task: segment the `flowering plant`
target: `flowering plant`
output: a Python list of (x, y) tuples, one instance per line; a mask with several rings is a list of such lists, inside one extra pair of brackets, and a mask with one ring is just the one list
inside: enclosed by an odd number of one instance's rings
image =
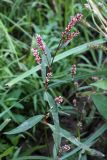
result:
[[(58, 46), (55, 51), (54, 54), (55, 55), (51, 55), (49, 51), (47, 53), (47, 47), (44, 42), (41, 36), (37, 34), (36, 36), (36, 40), (37, 48), (33, 48), (32, 51), (35, 58), (36, 63), (41, 65), (41, 69), (43, 80), (44, 85), (45, 89), (44, 98), (48, 103), (50, 107), (50, 110), (48, 110), (48, 116), (46, 115), (44, 122), (45, 124), (50, 125), (46, 120), (50, 115), (51, 114), (53, 118), (54, 126), (53, 137), (57, 139), (57, 142), (55, 141), (53, 152), (53, 159), (56, 160), (60, 155), (62, 151), (62, 149), (63, 147), (65, 152), (66, 151), (70, 150), (70, 146), (69, 146), (65, 144), (65, 146), (60, 147), (61, 143), (61, 136), (55, 133), (59, 133), (60, 132), (60, 128), (58, 111), (58, 107), (64, 100), (62, 96), (58, 96), (54, 98), (52, 97), (48, 91), (48, 85), (51, 80), (51, 79), (53, 75), (52, 67), (54, 60), (54, 58), (55, 56), (64, 45), (67, 44), (74, 38), (78, 35), (79, 35), (79, 31), (77, 31), (70, 33), (71, 30), (74, 25), (81, 20), (83, 15), (80, 13), (77, 14), (77, 15), (72, 18), (67, 27), (66, 27), (64, 32), (62, 32), (60, 41), (59, 42)], [(74, 63), (71, 68), (71, 75), (73, 79), (76, 73), (76, 66)], [(41, 52), (41, 55), (40, 55), (38, 50), (42, 51)], [(77, 102), (75, 102), (74, 107), (76, 103)], [(51, 128), (53, 127), (51, 126), (50, 126)], [(74, 104), (74, 99), (73, 102)]]
[[(41, 36), (37, 34), (36, 37), (36, 47), (32, 48), (32, 50), (36, 63), (40, 66), (36, 66), (41, 70), (41, 73), (43, 81), (43, 89), (41, 89), (43, 92), (43, 97), (40, 99), (44, 99), (46, 102), (42, 101), (45, 105), (45, 111), (42, 112), (43, 114), (36, 115), (26, 120), (20, 125), (14, 129), (4, 133), (7, 134), (18, 134), (24, 132), (25, 134), (27, 130), (33, 127), (40, 122), (45, 126), (45, 131), (46, 133), (48, 127), (52, 132), (53, 140), (54, 142), (52, 150), (53, 152), (50, 157), (39, 156), (35, 156), (35, 159), (42, 159), (57, 160), (61, 159), (61, 160), (65, 159), (71, 155), (76, 152), (80, 151), (80, 154), (79, 159), (81, 159), (81, 155), (83, 155), (86, 153), (93, 155), (97, 155), (102, 157), (105, 156), (101, 153), (95, 150), (90, 148), (90, 144), (93, 144), (94, 140), (98, 137), (94, 135), (94, 138), (89, 139), (88, 142), (84, 143), (80, 141), (81, 137), (81, 136), (80, 132), (83, 126), (82, 121), (80, 121), (82, 117), (77, 118), (77, 125), (76, 123), (77, 129), (76, 127), (77, 134), (76, 132), (77, 137), (70, 135), (72, 134), (68, 131), (63, 129), (60, 122), (60, 113), (62, 113), (68, 115), (67, 113), (63, 112), (62, 108), (64, 107), (62, 103), (66, 101), (66, 98), (63, 98), (62, 94), (58, 95), (57, 92), (54, 95), (50, 86), (54, 73), (53, 68), (53, 64), (55, 60), (55, 56), (59, 53), (60, 49), (70, 43), (70, 41), (78, 35), (79, 35), (79, 31), (71, 32), (72, 29), (74, 25), (82, 19), (82, 14), (78, 13), (77, 15), (72, 18), (68, 25), (62, 33), (61, 36), (59, 43), (56, 49), (52, 54), (44, 42)], [(73, 63), (70, 72), (70, 77), (73, 83), (75, 88), (78, 88), (78, 83), (79, 82), (75, 81), (77, 72), (76, 64)], [(74, 107), (77, 112), (76, 116), (78, 116), (79, 112), (78, 107), (77, 109), (78, 103), (76, 97), (72, 97), (74, 98), (72, 101)], [(74, 145), (78, 147), (72, 151), (70, 151)], [(64, 137), (66, 139), (65, 144), (62, 144), (62, 141)], [(103, 124), (102, 129), (103, 131), (107, 129)], [(94, 103), (96, 103), (96, 95), (94, 98)], [(83, 115), (86, 114), (84, 109), (83, 111), (82, 109)], [(14, 83), (18, 82), (15, 80), (13, 80), (13, 84)], [(62, 155), (66, 153), (64, 152), (70, 152), (65, 155)], [(26, 159), (26, 157), (22, 158), (20, 159)], [(76, 49), (79, 47), (76, 47), (75, 52), (76, 54)], [(99, 98), (100, 97), (97, 97), (97, 102)], [(32, 140), (35, 140), (34, 136)], [(34, 71), (33, 74), (36, 70), (32, 70)], [(15, 154), (16, 157), (16, 155), (19, 151)], [(24, 72), (24, 76), (25, 78), (25, 74)], [(8, 83), (8, 85), (10, 84), (12, 83)], [(105, 99), (104, 97), (101, 99)], [(7, 113), (8, 109), (6, 109)], [(29, 134), (31, 137), (33, 136)], [(34, 155), (32, 158), (34, 159)], [(87, 45), (84, 46), (87, 47)], [(72, 145), (70, 143), (71, 141)], [(28, 71), (27, 74), (28, 76)], [(22, 79), (22, 74), (21, 77)]]

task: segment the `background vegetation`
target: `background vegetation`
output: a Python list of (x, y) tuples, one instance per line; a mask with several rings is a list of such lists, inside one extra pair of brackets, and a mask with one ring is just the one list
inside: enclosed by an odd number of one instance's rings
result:
[[(107, 41), (107, 4), (106, 0), (87, 0), (39, 0), (1, 0), (0, 3), (0, 159), (7, 160), (50, 159), (56, 159), (58, 158), (53, 147), (54, 142), (57, 146), (58, 135), (55, 133), (59, 126), (58, 121), (53, 125), (52, 117), (54, 117), (54, 113), (59, 113), (59, 119), (61, 128), (59, 138), (63, 136), (60, 147), (66, 145), (70, 146), (70, 150), (62, 150), (58, 155), (61, 160), (87, 160), (106, 159), (107, 155), (107, 126), (106, 122), (107, 116), (107, 47), (106, 49)], [(80, 31), (80, 35), (71, 41), (67, 47), (62, 48), (55, 58), (53, 66), (53, 76), (48, 89), (50, 94), (47, 93), (48, 99), (44, 93), (44, 85), (41, 77), (40, 68), (35, 63), (34, 57), (32, 55), (31, 49), (35, 41), (35, 33), (40, 34), (53, 55), (53, 53), (59, 42), (62, 32), (70, 21), (70, 17), (78, 13), (83, 13), (83, 18), (80, 24), (79, 22), (73, 30), (77, 29)], [(57, 111), (50, 111), (48, 104), (54, 105), (54, 97), (59, 95), (61, 95), (64, 99), (63, 105), (59, 106)], [(73, 80), (71, 76), (71, 68), (73, 64), (77, 64), (77, 73)], [(27, 125), (26, 123), (16, 130), (12, 130), (27, 120), (28, 118)], [(77, 102), (76, 106), (72, 103), (75, 98)], [(51, 113), (48, 118), (47, 113)], [(36, 125), (34, 125), (40, 121), (42, 122)], [(44, 118), (46, 122), (42, 120)]]

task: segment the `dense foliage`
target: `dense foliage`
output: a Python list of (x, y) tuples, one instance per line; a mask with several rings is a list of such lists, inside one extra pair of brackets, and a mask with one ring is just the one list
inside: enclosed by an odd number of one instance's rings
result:
[[(104, 160), (107, 155), (107, 122), (106, 124), (107, 116), (107, 47), (107, 4), (106, 0), (74, 0), (2, 0), (0, 2), (0, 86), (0, 160), (30, 160), (34, 159), (41, 160), (78, 160), (94, 160), (99, 159)], [(73, 22), (73, 27), (67, 25), (72, 21), (73, 17), (78, 18), (77, 14), (83, 15), (81, 19)], [(40, 51), (36, 50), (35, 47), (39, 47)], [(71, 35), (70, 33), (69, 26), (72, 30)], [(42, 39), (43, 41), (43, 46), (41, 47)], [(43, 47), (45, 43), (46, 48)], [(39, 58), (39, 52), (41, 57)]]

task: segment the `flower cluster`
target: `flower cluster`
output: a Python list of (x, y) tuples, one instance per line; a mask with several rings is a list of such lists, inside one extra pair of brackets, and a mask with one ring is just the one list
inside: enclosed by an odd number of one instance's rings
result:
[[(43, 53), (44, 54), (46, 55), (45, 49), (45, 45), (43, 41), (41, 36), (37, 34), (36, 37), (36, 41), (37, 45), (39, 48)], [(35, 48), (32, 49), (33, 54), (35, 57), (36, 62), (39, 64), (41, 61), (41, 56), (40, 58), (39, 53), (37, 49)]]
[(59, 96), (55, 98), (55, 102), (59, 104), (63, 102), (63, 97), (61, 96)]
[(64, 40), (64, 44), (65, 43), (70, 40), (71, 40), (79, 34), (79, 31), (77, 31), (72, 33), (71, 33), (67, 35), (66, 39)]
[(72, 148), (70, 146), (65, 144), (65, 145), (60, 147), (59, 152), (60, 153), (66, 152), (70, 150)]
[(62, 32), (62, 37), (63, 37), (69, 33), (72, 28), (76, 23), (76, 22), (80, 21), (83, 15), (80, 13), (77, 14), (77, 15), (72, 18), (70, 22), (66, 28), (64, 32)]
[(72, 76), (73, 78), (76, 73), (76, 65), (74, 64), (73, 63), (71, 71)]
[(42, 52), (46, 55), (45, 49), (45, 45), (43, 41), (41, 36), (37, 34), (36, 36), (36, 40), (37, 44), (39, 47), (41, 51), (44, 51)]
[(38, 64), (41, 62), (41, 56), (40, 58), (39, 53), (36, 48), (33, 48), (32, 51), (36, 61)]
[(65, 43), (71, 40), (79, 34), (79, 31), (78, 31), (71, 33), (70, 32), (70, 31), (75, 24), (80, 21), (83, 15), (80, 13), (77, 14), (77, 15), (72, 18), (67, 27), (66, 27), (64, 32), (62, 32), (62, 39), (64, 40), (64, 44)]
[(45, 86), (48, 86), (49, 81), (52, 76), (52, 72), (50, 71), (49, 71), (46, 76), (45, 82)]

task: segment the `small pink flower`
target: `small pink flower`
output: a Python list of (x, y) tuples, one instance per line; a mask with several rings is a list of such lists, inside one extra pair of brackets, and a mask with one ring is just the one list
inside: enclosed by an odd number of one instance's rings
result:
[(41, 60), (40, 56), (36, 56), (36, 58), (35, 59), (38, 64), (42, 61)]
[(59, 104), (63, 102), (63, 97), (61, 96), (59, 96), (55, 98), (56, 103), (58, 103)]
[(77, 15), (72, 18), (67, 27), (66, 27), (64, 32), (62, 32), (62, 37), (63, 37), (68, 34), (68, 31), (69, 33), (72, 28), (76, 23), (76, 22), (80, 21), (83, 15), (80, 13), (77, 14)]
[(45, 51), (45, 45), (43, 41), (41, 36), (37, 34), (36, 37), (37, 45), (39, 46), (40, 50), (42, 50), (44, 54), (46, 54)]

